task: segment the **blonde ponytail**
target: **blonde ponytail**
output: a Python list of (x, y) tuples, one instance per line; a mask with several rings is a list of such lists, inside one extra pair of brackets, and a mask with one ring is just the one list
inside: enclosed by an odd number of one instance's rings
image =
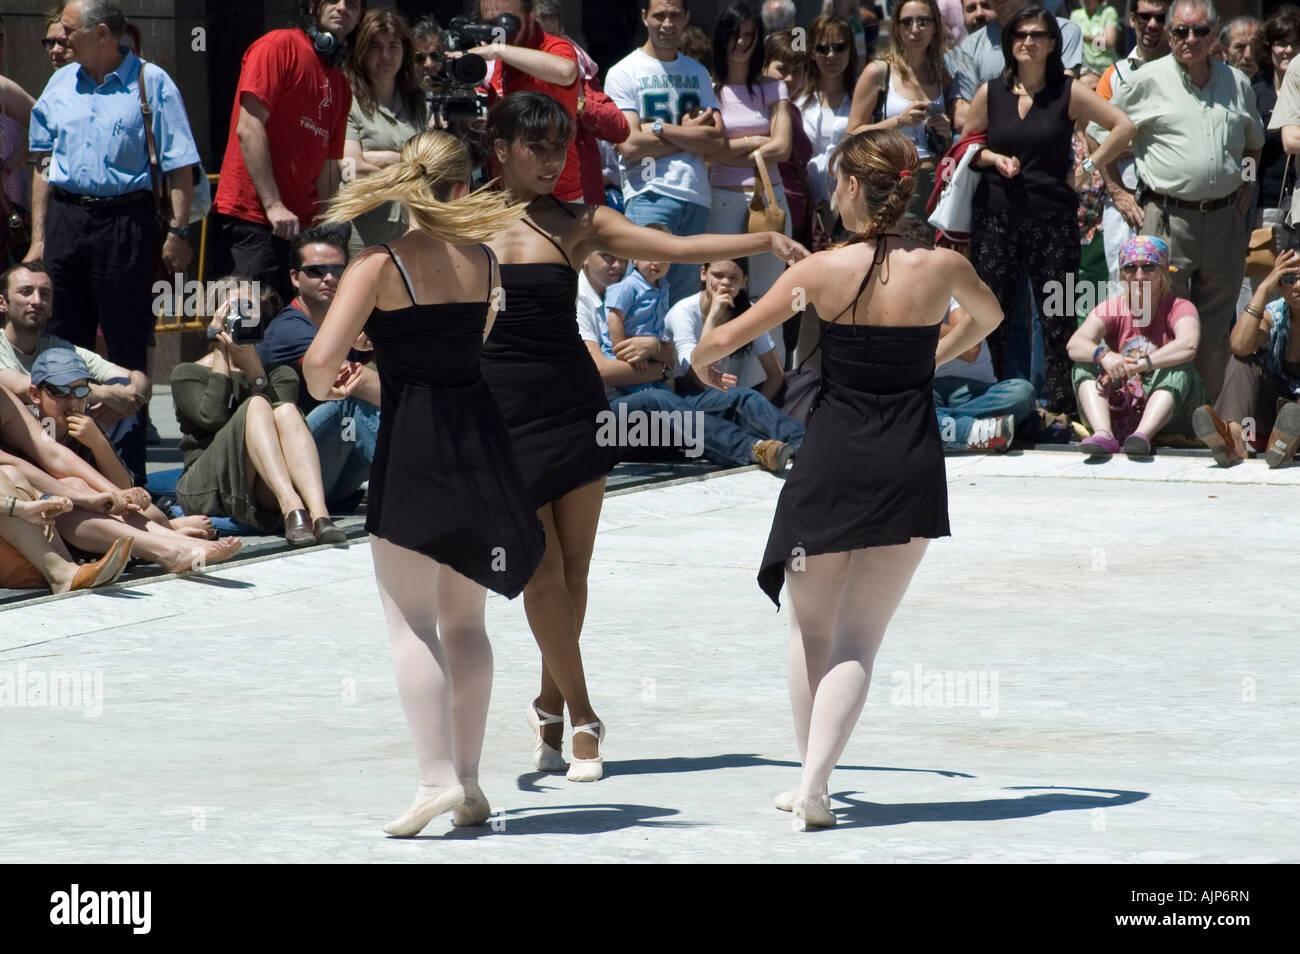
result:
[(462, 143), (457, 137), (443, 131), (429, 131), (413, 137), (402, 147), (399, 162), (345, 185), (333, 199), (322, 221), (327, 224), (346, 222), (395, 200), (405, 207), (413, 224), (432, 237), (454, 245), (485, 241), (523, 218), (527, 202), (512, 202), (504, 192), (484, 187), (458, 199), (449, 198), (454, 186), (469, 181), (471, 171), (469, 158)]

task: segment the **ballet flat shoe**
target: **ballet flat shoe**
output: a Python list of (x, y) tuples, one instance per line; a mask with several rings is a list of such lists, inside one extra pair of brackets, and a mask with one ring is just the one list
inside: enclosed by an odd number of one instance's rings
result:
[(384, 826), (385, 833), (395, 837), (412, 837), (420, 833), (434, 817), (463, 805), (465, 801), (465, 791), (461, 784), (447, 787), (393, 821)]
[(542, 740), (541, 728), (548, 725), (563, 724), (563, 716), (551, 714), (536, 708), (534, 702), (528, 702), (525, 722), (533, 729), (535, 748), (533, 762), (534, 766), (538, 771), (552, 773), (565, 771), (568, 767), (559, 749), (550, 746)]
[(108, 585), (116, 581), (128, 564), (133, 544), (133, 538), (117, 539), (106, 553), (97, 561), (80, 566), (76, 571), (69, 592)]
[(488, 801), (476, 780), (463, 780), (461, 784), (464, 791), (464, 803), (460, 806), (453, 808), (453, 825), (457, 827), (467, 827), (481, 825), (487, 822), (491, 815), (491, 811)]
[(828, 828), (836, 826), (836, 819), (827, 806), (819, 799), (803, 797), (795, 797), (792, 806), (793, 819), (792, 826), (795, 831), (807, 831), (814, 828)]
[[(777, 795), (774, 800), (774, 804), (777, 809), (784, 812), (791, 812), (796, 795), (794, 791), (786, 791)], [(828, 813), (831, 805), (829, 796), (823, 795), (822, 802)]]
[[(569, 781), (578, 782), (593, 782), (599, 780), (603, 777), (603, 750), (602, 754), (592, 759), (584, 759), (574, 755), (566, 777)], [(572, 727), (575, 737), (579, 732), (584, 732), (597, 738), (598, 742), (603, 744), (605, 733), (604, 724), (599, 721), (585, 725)]]

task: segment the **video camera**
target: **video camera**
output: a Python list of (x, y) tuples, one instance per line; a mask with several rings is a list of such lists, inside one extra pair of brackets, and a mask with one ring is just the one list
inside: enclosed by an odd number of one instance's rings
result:
[[(486, 99), (476, 88), (487, 76), (487, 63), (480, 55), (466, 53), (460, 56), (444, 58), (428, 100), (430, 112), (447, 129), (486, 114)], [(491, 23), (476, 23), (463, 16), (454, 17), (443, 34), (442, 48), (448, 52), (464, 51), (488, 44), (512, 42), (521, 29), (521, 21), (512, 15), (504, 14)]]

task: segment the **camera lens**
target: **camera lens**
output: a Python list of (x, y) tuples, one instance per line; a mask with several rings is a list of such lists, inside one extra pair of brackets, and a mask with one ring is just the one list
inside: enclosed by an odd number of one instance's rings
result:
[(444, 61), (442, 74), (453, 81), (462, 85), (477, 86), (484, 80), (487, 74), (486, 61), (480, 56), (476, 54), (466, 54), (460, 57)]

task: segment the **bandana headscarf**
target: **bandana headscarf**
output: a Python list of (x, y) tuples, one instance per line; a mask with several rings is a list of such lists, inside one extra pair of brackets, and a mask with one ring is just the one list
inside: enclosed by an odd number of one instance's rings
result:
[(1162, 239), (1152, 236), (1137, 236), (1124, 243), (1120, 252), (1119, 264), (1121, 268), (1128, 264), (1139, 263), (1151, 263), (1164, 267), (1168, 267), (1169, 259), (1169, 247)]

